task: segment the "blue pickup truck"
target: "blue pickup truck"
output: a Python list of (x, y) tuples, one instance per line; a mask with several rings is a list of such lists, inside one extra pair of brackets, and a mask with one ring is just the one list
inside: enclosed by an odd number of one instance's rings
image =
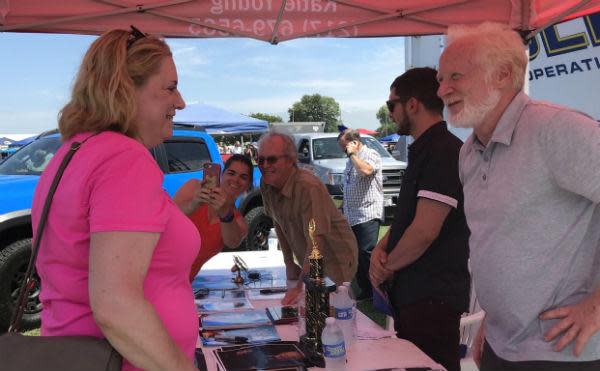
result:
[[(9, 324), (13, 307), (30, 257), (32, 232), (31, 221), (31, 209), (33, 193), (41, 173), (61, 144), (59, 134), (55, 130), (43, 134), (0, 163), (0, 333), (5, 332)], [(163, 186), (171, 196), (183, 183), (192, 178), (202, 178), (202, 165), (207, 162), (223, 163), (215, 141), (201, 128), (196, 126), (176, 124), (173, 131), (173, 136), (162, 144), (150, 150), (165, 175)], [(248, 236), (238, 249), (243, 250), (260, 250), (268, 248), (268, 234), (273, 225), (271, 219), (265, 215), (259, 190), (260, 172), (255, 168), (254, 175), (254, 189), (240, 197), (237, 201), (238, 208), (250, 226)], [(39, 284), (31, 291), (23, 318), (23, 328), (36, 328), (40, 323)]]

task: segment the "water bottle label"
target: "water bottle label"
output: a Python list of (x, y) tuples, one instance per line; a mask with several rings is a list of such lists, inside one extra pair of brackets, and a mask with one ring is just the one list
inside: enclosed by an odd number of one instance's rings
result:
[(345, 357), (346, 354), (345, 345), (343, 341), (337, 344), (323, 344), (323, 352), (325, 357), (330, 358), (334, 358)]
[(353, 312), (354, 312), (352, 307), (348, 308), (337, 308), (335, 309), (336, 315), (336, 319), (339, 320), (351, 320), (353, 317)]

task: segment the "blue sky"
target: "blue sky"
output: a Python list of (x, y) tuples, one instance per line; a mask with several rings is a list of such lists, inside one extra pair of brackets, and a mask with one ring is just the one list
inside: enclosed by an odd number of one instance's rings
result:
[[(378, 125), (375, 113), (388, 97), (390, 82), (404, 71), (404, 38), (339, 39), (327, 38), (294, 40), (275, 45), (248, 39), (228, 39), (167, 39), (173, 51), (178, 70), (180, 91), (187, 103), (206, 103), (244, 114), (259, 112), (279, 115), (287, 121), (287, 109), (304, 95), (317, 93), (335, 98), (342, 109), (342, 119), (347, 126), (375, 129)], [(0, 33), (0, 49), (2, 53), (0, 60), (0, 134), (36, 133), (56, 127), (56, 115), (69, 98), (71, 85), (82, 57), (89, 45), (95, 38), (91, 36)]]

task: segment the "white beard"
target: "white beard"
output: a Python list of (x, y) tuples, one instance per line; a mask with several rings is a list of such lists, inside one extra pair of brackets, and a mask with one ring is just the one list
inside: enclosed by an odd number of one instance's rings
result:
[(494, 109), (500, 100), (501, 94), (499, 90), (493, 88), (485, 98), (478, 102), (470, 103), (466, 100), (464, 101), (463, 108), (461, 111), (455, 114), (449, 113), (449, 120), (452, 125), (459, 128), (474, 128), (481, 124), (485, 116), (493, 109)]

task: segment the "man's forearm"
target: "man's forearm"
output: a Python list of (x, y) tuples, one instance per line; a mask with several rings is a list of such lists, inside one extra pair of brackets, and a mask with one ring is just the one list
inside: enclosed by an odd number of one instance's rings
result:
[(354, 154), (355, 155), (350, 156), (352, 162), (354, 166), (361, 175), (366, 176), (370, 176), (373, 172), (373, 167), (367, 162), (359, 158), (358, 155)]
[(419, 258), (427, 249), (433, 241), (423, 236), (426, 235), (419, 231), (411, 225), (406, 230), (403, 235), (394, 248), (389, 254), (385, 268), (393, 271), (397, 271), (411, 264)]

